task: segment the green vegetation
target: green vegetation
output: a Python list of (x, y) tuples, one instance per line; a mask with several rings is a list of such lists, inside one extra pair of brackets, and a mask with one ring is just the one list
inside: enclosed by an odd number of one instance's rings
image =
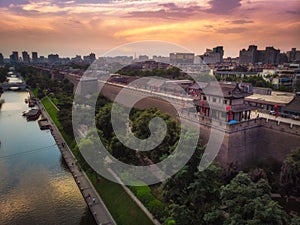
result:
[(156, 218), (163, 218), (166, 210), (166, 206), (165, 203), (164, 203), (158, 199), (153, 195), (151, 190), (149, 186), (147, 186), (144, 184), (146, 186), (129, 186), (129, 187), (131, 190), (144, 205), (145, 207), (149, 209)]
[(61, 125), (57, 117), (58, 110), (55, 107), (49, 99), (50, 98), (44, 97), (41, 100), (41, 101), (51, 118), (55, 124), (59, 129), (61, 129)]
[(253, 182), (247, 174), (240, 172), (230, 183), (222, 187), (221, 192), (221, 197), (224, 208), (224, 212), (229, 215), (227, 217), (223, 216), (224, 221), (223, 224), (279, 224), (277, 225), (285, 224), (289, 224), (288, 216), (282, 209), (279, 204), (271, 199), (271, 189), (266, 180), (261, 179), (257, 182)]
[(4, 82), (6, 79), (7, 74), (9, 70), (8, 71), (9, 68), (7, 64), (5, 67), (0, 67), (0, 83)]
[(39, 89), (37, 87), (32, 90), (34, 96), (37, 97), (38, 97), (38, 93)]
[(296, 196), (300, 196), (300, 148), (298, 148), (290, 153), (286, 158), (282, 165), (280, 175), (280, 179), (281, 193), (286, 196), (289, 197), (292, 195)]
[(88, 173), (88, 175), (94, 185), (105, 203), (110, 212), (113, 216), (117, 224), (122, 224), (126, 225), (135, 224), (152, 225), (153, 223), (151, 221), (138, 206), (129, 196), (121, 186), (104, 178), (101, 177), (100, 181), (97, 182), (96, 176), (94, 174)]

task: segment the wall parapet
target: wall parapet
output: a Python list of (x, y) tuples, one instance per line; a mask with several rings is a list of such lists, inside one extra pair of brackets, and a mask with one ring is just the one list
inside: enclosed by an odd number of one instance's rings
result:
[(292, 134), (296, 135), (300, 135), (300, 126), (292, 123), (289, 123), (271, 119), (261, 118), (256, 118), (250, 120), (244, 121), (229, 125), (228, 123), (227, 128), (227, 132), (229, 133), (238, 132), (244, 130), (250, 129), (256, 127), (263, 127), (278, 131)]

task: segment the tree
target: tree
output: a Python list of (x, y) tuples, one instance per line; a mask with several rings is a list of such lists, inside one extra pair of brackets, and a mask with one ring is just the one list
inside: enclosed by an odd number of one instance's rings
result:
[(193, 219), (194, 212), (189, 209), (186, 205), (179, 205), (174, 203), (170, 205), (169, 208), (171, 216), (175, 222), (176, 225), (188, 225), (195, 224), (194, 220)]
[(293, 195), (299, 196), (300, 194), (300, 148), (291, 152), (286, 158), (281, 168), (280, 177), (280, 183), (281, 189), (283, 194), (288, 196)]
[(96, 119), (96, 125), (98, 129), (102, 130), (105, 138), (110, 141), (113, 136), (113, 130), (111, 122), (111, 113), (112, 103), (110, 103), (100, 108), (100, 109), (97, 114)]
[(271, 189), (266, 180), (262, 179), (255, 183), (250, 178), (246, 173), (240, 172), (229, 184), (221, 188), (221, 196), (222, 202), (225, 208), (225, 212), (228, 213), (228, 217), (225, 218), (224, 224), (249, 224), (253, 225), (266, 224), (279, 225), (288, 224), (288, 217), (286, 213), (282, 210), (278, 203), (272, 200), (270, 195)]

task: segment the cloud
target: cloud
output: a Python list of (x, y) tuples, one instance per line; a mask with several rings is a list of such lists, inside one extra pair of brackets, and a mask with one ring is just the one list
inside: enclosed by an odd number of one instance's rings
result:
[(228, 21), (229, 23), (234, 24), (244, 24), (253, 23), (253, 21), (249, 20), (235, 20), (231, 21)]
[(203, 9), (199, 6), (194, 4), (193, 5), (183, 6), (179, 6), (174, 3), (166, 3), (164, 4), (158, 4), (158, 7), (162, 7), (160, 9), (156, 10), (143, 10), (127, 12), (129, 13), (124, 17), (139, 18), (149, 18), (170, 19), (185, 19), (199, 13)]
[(205, 11), (207, 12), (217, 14), (225, 14), (230, 13), (235, 9), (240, 7), (241, 5), (241, 0), (212, 0), (207, 3), (210, 5), (210, 8)]
[(300, 15), (300, 10), (287, 10), (286, 13), (296, 15)]
[(218, 33), (229, 34), (244, 33), (242, 32), (246, 31), (246, 28), (242, 27), (235, 27), (231, 28), (221, 28), (216, 30)]
[(28, 4), (29, 2), (29, 0), (3, 0), (1, 1), (0, 2), (0, 7), (9, 7), (11, 5), (15, 5)]

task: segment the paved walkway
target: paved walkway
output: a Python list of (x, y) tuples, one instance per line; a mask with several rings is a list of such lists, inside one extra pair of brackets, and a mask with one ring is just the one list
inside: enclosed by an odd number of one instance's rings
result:
[(256, 118), (258, 114), (260, 118), (261, 117), (270, 119), (283, 122), (297, 125), (300, 125), (300, 121), (294, 120), (290, 118), (284, 118), (280, 116), (277, 117), (277, 118), (273, 115), (268, 114), (266, 113), (260, 112), (256, 113), (255, 110), (251, 112), (251, 118)]
[(38, 100), (38, 107), (42, 110), (42, 115), (46, 118), (51, 122), (52, 130), (51, 132), (61, 152), (63, 157), (73, 176), (93, 216), (97, 224), (106, 225), (116, 225), (116, 223), (110, 214), (104, 203), (85, 173), (81, 170), (80, 166), (76, 162), (76, 160), (74, 156), (68, 146), (65, 142), (61, 134), (53, 122), (51, 118), (41, 103)]

